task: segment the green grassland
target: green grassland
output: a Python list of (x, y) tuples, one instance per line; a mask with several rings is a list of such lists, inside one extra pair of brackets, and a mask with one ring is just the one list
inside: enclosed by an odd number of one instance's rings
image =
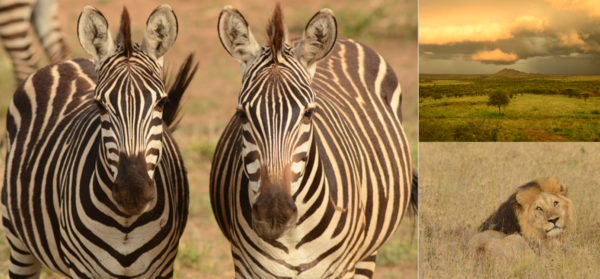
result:
[[(600, 206), (598, 202), (599, 183), (597, 170), (600, 163), (600, 149), (596, 143), (420, 143), (420, 173), (419, 272), (420, 278), (600, 278)], [(534, 179), (555, 176), (568, 187), (567, 195), (573, 202), (575, 228), (564, 246), (541, 250), (534, 258), (519, 259), (511, 263), (488, 260), (477, 261), (467, 248), (467, 243), (484, 220), (521, 185)]]
[[(420, 141), (592, 141), (600, 141), (600, 77), (592, 76), (499, 77), (495, 76), (467, 76), (463, 77), (451, 76), (420, 76), (420, 103), (419, 107)], [(488, 106), (488, 93), (499, 89), (511, 95), (509, 106), (502, 108), (500, 114), (497, 106)]]
[[(236, 110), (237, 96), (242, 78), (240, 72), (239, 63), (229, 56), (223, 48), (217, 36), (216, 25), (220, 11), (227, 2), (210, 0), (201, 2), (193, 1), (177, 1), (170, 3), (178, 17), (180, 31), (173, 49), (165, 56), (165, 66), (175, 70), (189, 53), (194, 52), (201, 65), (184, 98), (183, 117), (179, 128), (173, 135), (185, 160), (190, 186), (190, 208), (187, 226), (180, 242), (180, 248), (175, 264), (175, 278), (231, 278), (235, 276), (229, 244), (218, 227), (212, 212), (208, 193), (210, 167), (216, 144), (223, 130)], [(372, 47), (382, 55), (395, 70), (402, 85), (403, 93), (403, 113), (404, 125), (410, 144), (414, 165), (418, 165), (417, 94), (417, 58), (416, 25), (418, 13), (416, 1), (382, 1), (366, 4), (356, 0), (348, 2), (320, 1), (305, 2), (296, 0), (282, 3), (290, 38), (299, 37), (309, 19), (322, 8), (330, 8), (335, 12), (339, 30), (338, 35), (358, 40)], [(111, 31), (115, 39), (123, 4), (127, 4), (132, 20), (133, 38), (135, 42), (141, 42), (146, 19), (153, 9), (165, 2), (156, 0), (131, 0), (126, 2), (114, 0), (91, 0), (84, 4), (74, 0), (59, 0), (61, 11), (60, 17), (68, 44), (72, 48), (75, 57), (88, 57), (78, 44), (75, 28), (81, 8), (88, 4), (99, 8), (109, 21)], [(417, 238), (413, 231), (413, 221), (406, 217), (399, 229), (379, 251), (375, 278), (416, 278), (418, 261)], [(243, 13), (259, 43), (266, 44), (265, 24), (275, 5), (271, 1), (256, 0), (236, 3), (235, 7)], [(12, 66), (4, 51), (0, 49), (0, 124), (0, 137), (5, 134), (5, 115), (16, 86), (13, 80)], [(9, 245), (0, 229), (0, 278), (8, 278)], [(4, 172), (4, 149), (0, 154), (0, 178)], [(61, 278), (49, 271), (44, 271), (41, 278)]]

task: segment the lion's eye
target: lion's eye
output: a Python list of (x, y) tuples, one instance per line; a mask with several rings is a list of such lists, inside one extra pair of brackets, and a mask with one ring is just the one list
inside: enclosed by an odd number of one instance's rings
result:
[(537, 206), (539, 207), (536, 207), (536, 210), (543, 211), (541, 207)]
[(558, 201), (554, 201), (554, 206), (557, 206), (558, 205)]

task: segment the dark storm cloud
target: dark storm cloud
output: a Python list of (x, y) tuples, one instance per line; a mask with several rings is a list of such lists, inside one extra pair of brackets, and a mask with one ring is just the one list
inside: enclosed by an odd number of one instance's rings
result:
[(471, 65), (473, 61), (491, 65), (511, 65), (526, 61), (532, 58), (548, 58), (576, 60), (596, 59), (587, 63), (588, 67), (598, 67), (597, 58), (600, 53), (600, 16), (584, 9), (576, 9), (570, 6), (561, 10), (556, 8), (561, 6), (555, 5), (550, 9), (550, 3), (543, 2), (547, 8), (538, 14), (528, 11), (535, 15), (523, 14), (502, 22), (455, 24), (451, 22), (444, 26), (428, 27), (425, 20), (421, 20), (420, 43), (420, 61), (446, 60), (451, 59), (455, 61), (461, 60), (467, 62)]

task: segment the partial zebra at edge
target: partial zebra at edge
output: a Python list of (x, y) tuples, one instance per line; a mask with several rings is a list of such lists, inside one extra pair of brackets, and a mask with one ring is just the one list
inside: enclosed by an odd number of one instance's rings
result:
[(419, 209), (418, 200), (418, 169), (413, 167), (412, 174), (411, 194), (410, 201), (407, 214), (408, 213), (410, 215), (414, 218), (418, 218), (418, 207)]
[(8, 1), (4, 0), (0, 2), (0, 39), (4, 47), (12, 61), (14, 74), (17, 81), (17, 85), (23, 82), (27, 77), (38, 69), (39, 57), (38, 49), (34, 45), (34, 37), (38, 38), (45, 53), (52, 63), (70, 59), (72, 54), (64, 39), (58, 19), (58, 2), (55, 0), (24, 0)]

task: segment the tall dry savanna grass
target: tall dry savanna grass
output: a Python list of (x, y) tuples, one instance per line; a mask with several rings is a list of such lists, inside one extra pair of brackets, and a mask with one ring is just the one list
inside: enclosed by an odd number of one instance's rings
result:
[[(419, 270), (420, 278), (600, 278), (600, 146), (596, 143), (420, 143), (420, 175)], [(475, 234), (478, 227), (517, 187), (534, 179), (553, 176), (568, 186), (568, 197), (572, 200), (575, 213), (575, 227), (570, 238), (563, 247), (544, 249), (531, 258), (518, 259), (511, 263), (491, 260), (476, 261), (467, 249), (468, 240)]]

